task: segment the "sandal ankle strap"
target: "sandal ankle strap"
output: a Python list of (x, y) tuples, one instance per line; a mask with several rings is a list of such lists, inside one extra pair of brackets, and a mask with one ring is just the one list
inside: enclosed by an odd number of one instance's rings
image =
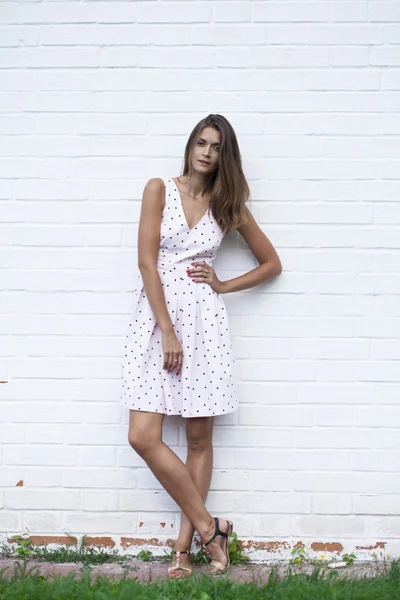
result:
[(207, 546), (219, 535), (226, 538), (228, 537), (228, 534), (226, 532), (222, 532), (219, 527), (219, 519), (216, 517), (214, 517), (215, 525), (215, 529), (214, 534), (210, 540), (203, 544), (203, 546)]

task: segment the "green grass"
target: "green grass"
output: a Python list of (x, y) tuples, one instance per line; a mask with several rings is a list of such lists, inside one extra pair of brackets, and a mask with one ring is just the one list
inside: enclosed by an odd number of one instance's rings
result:
[(2, 574), (0, 578), (0, 600), (157, 600), (337, 600), (400, 600), (400, 561), (393, 561), (387, 574), (368, 579), (344, 579), (335, 571), (327, 573), (317, 567), (311, 575), (295, 575), (289, 571), (285, 577), (279, 580), (276, 570), (272, 570), (267, 584), (262, 586), (255, 584), (241, 584), (224, 576), (216, 580), (203, 576), (180, 581), (162, 581), (144, 585), (133, 579), (114, 580), (104, 577), (91, 578), (89, 569), (84, 571), (81, 579), (77, 579), (73, 574), (63, 577), (59, 575), (49, 579), (36, 575), (30, 575), (21, 569), (16, 570), (11, 580), (6, 580)]

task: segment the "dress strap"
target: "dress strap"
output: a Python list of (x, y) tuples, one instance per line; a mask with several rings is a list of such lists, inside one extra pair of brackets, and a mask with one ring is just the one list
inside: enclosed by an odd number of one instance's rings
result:
[(173, 202), (173, 195), (172, 190), (173, 182), (171, 177), (166, 178), (168, 179), (163, 179), (165, 188), (165, 208), (169, 207)]

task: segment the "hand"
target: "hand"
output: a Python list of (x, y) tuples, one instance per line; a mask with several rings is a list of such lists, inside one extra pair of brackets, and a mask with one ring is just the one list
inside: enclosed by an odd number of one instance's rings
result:
[(183, 358), (183, 352), (181, 344), (177, 338), (175, 333), (173, 330), (171, 331), (162, 332), (162, 345), (164, 356), (163, 368), (169, 372), (174, 369), (176, 369), (176, 374), (179, 374), (182, 368)]
[(218, 294), (223, 292), (223, 283), (218, 279), (214, 270), (211, 266), (204, 262), (194, 262), (190, 264), (197, 268), (187, 269), (187, 275), (192, 278), (192, 281), (197, 282), (201, 282), (209, 284), (212, 290)]

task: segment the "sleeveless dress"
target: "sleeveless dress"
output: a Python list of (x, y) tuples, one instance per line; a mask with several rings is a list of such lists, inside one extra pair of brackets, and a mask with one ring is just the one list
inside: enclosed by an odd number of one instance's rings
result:
[(183, 362), (181, 371), (177, 376), (175, 368), (169, 372), (163, 367), (162, 332), (157, 323), (145, 292), (140, 271), (137, 277), (130, 320), (125, 342), (125, 354), (122, 364), (122, 402), (129, 409), (192, 417), (210, 416), (229, 413), (238, 408), (235, 368), (226, 309), (223, 299), (205, 282), (194, 282), (186, 273), (186, 268), (191, 268), (194, 261), (205, 262), (211, 266), (224, 235), (209, 209), (195, 227), (189, 228), (183, 209), (180, 193), (172, 177), (164, 183), (166, 190), (166, 201), (162, 216), (160, 235), (160, 246), (157, 265), (169, 314), (176, 334), (183, 348)]

